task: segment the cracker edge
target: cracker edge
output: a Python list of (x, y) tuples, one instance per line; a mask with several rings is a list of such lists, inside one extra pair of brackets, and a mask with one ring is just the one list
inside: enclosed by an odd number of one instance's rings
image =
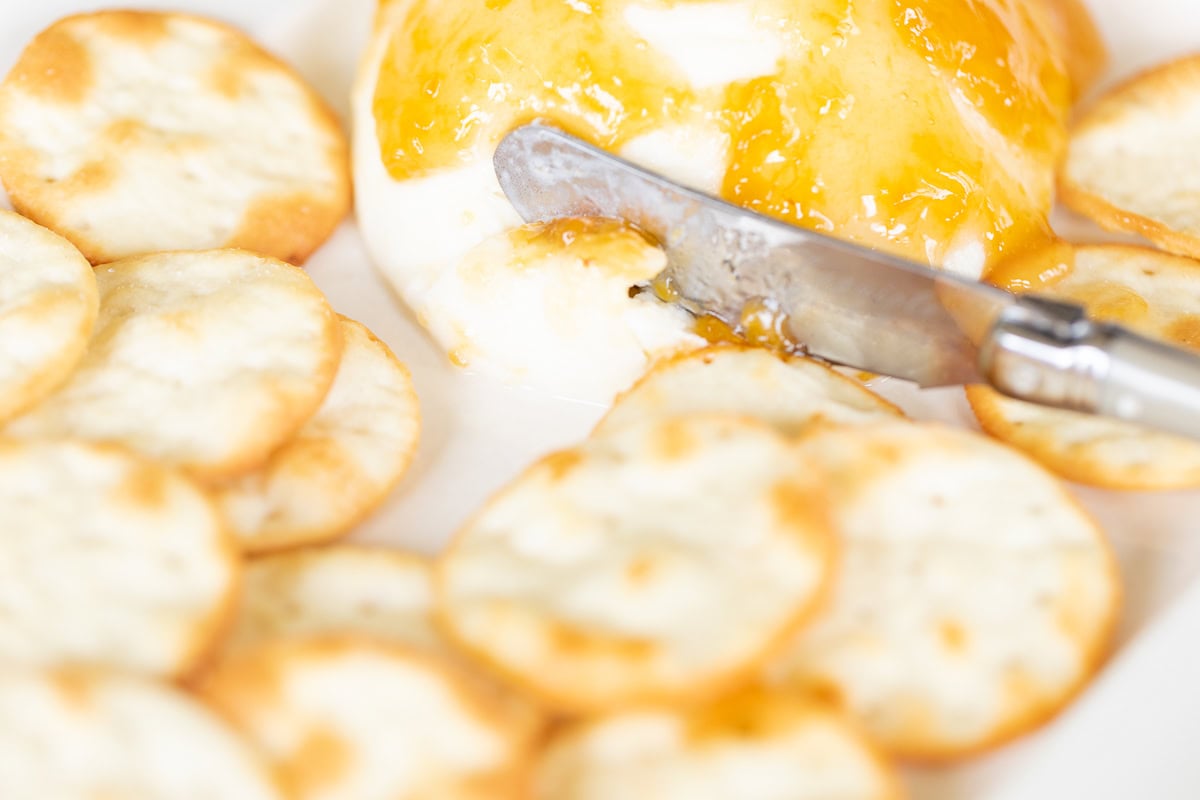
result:
[[(761, 352), (774, 357), (786, 364), (796, 361), (806, 362), (824, 370), (836, 382), (852, 386), (869, 399), (881, 412), (890, 413), (900, 419), (907, 418), (903, 410), (866, 386), (838, 372), (829, 365), (814, 358), (777, 352), (769, 349), (738, 343), (711, 343), (696, 349), (677, 351), (653, 362), (634, 383), (616, 395), (609, 408), (588, 434), (589, 438), (603, 434), (614, 409), (629, 396), (639, 391), (662, 372), (672, 369), (682, 362), (694, 359), (703, 359), (708, 355), (730, 351), (745, 352)], [(682, 412), (671, 416), (713, 415), (750, 417), (765, 425), (764, 421), (750, 414), (723, 414), (719, 412)], [(818, 416), (806, 423), (804, 429), (816, 425), (834, 424)]]
[(1109, 231), (1139, 234), (1170, 254), (1200, 259), (1200, 236), (1177, 231), (1160, 221), (1129, 210), (1122, 209), (1100, 195), (1092, 193), (1070, 178), (1069, 169), (1071, 145), (1077, 137), (1108, 125), (1106, 118), (1126, 116), (1134, 104), (1134, 94), (1147, 89), (1156, 90), (1177, 80), (1177, 73), (1193, 73), (1200, 92), (1200, 54), (1181, 57), (1133, 75), (1096, 98), (1084, 111), (1069, 133), (1068, 146), (1058, 169), (1057, 182), (1059, 197), (1063, 204)]
[[(399, 470), (376, 495), (338, 527), (298, 529), (254, 541), (239, 540), (243, 551), (248, 557), (268, 556), (336, 542), (352, 534), (355, 528), (371, 517), (388, 499), (408, 475), (421, 445), (424, 422), (421, 406), (411, 371), (395, 354), (393, 350), (362, 323), (335, 312), (340, 339), (344, 341), (339, 328), (346, 324), (360, 328), (371, 344), (380, 348), (389, 362), (406, 378), (408, 398), (412, 406), (416, 431)], [(268, 456), (266, 461), (244, 474), (268, 465), (273, 457), (288, 446), (312, 416), (319, 412), (321, 405), (283, 442)], [(332, 389), (338, 373), (335, 367), (334, 378), (326, 392)], [(212, 487), (213, 494), (221, 494), (221, 486)]]

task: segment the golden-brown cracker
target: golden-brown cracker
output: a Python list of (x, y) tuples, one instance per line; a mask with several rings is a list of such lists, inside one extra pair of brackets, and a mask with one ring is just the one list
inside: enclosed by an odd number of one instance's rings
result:
[(192, 15), (138, 11), (101, 11), (62, 18), (32, 40), (0, 87), (0, 176), (16, 209), (72, 241), (94, 264), (157, 251), (241, 247), (299, 264), (329, 236), (350, 207), (348, 146), (335, 118), (313, 91), (289, 68), (234, 28)]
[(162, 676), (180, 676), (192, 671), (207, 654), (232, 615), (240, 571), (236, 547), (203, 490), (179, 474), (112, 448), (69, 442), (25, 442), (0, 440), (0, 576), (6, 589), (0, 593), (0, 661), (34, 666), (91, 664)]
[(1065, 204), (1108, 229), (1138, 233), (1168, 251), (1200, 258), (1200, 171), (1196, 167), (1195, 143), (1200, 135), (1200, 56), (1190, 56), (1156, 68), (1135, 77), (1106, 93), (1080, 118), (1071, 135), (1068, 153), (1059, 174), (1060, 194)]
[(839, 713), (785, 693), (756, 690), (736, 694), (707, 705), (685, 710), (651, 707), (604, 715), (559, 730), (538, 759), (534, 796), (538, 800), (625, 800), (629, 798), (653, 798), (657, 800), (695, 800), (699, 798), (788, 798), (792, 800), (826, 800), (833, 797), (860, 800), (894, 800), (903, 796), (897, 775), (865, 737)]
[(266, 755), (293, 800), (425, 800), (442, 797), (469, 800), (503, 800), (521, 798), (529, 762), (528, 745), (521, 730), (511, 725), (504, 712), (473, 691), (471, 683), (438, 659), (393, 645), (353, 638), (317, 638), (280, 642), (248, 652), (220, 664), (199, 684), (198, 692)]
[(377, 507), (401, 479), (415, 455), (420, 427), (419, 407), (409, 371), (378, 338), (356, 321), (340, 319), (343, 348), (337, 375), (320, 408), (287, 443), (256, 470), (215, 487), (213, 496), (246, 551), (259, 552), (327, 541), (345, 534)]
[(300, 549), (255, 558), (246, 565), (239, 609), (232, 631), (222, 644), (223, 659), (277, 640), (336, 634), (350, 634), (388, 641), (444, 655), (449, 648), (433, 623), (432, 564), (425, 558), (393, 549), (347, 545), (336, 545)]
[(92, 267), (75, 248), (59, 236), (14, 213), (0, 211), (0, 422), (5, 421), (35, 404), (62, 383), (82, 358), (98, 312), (98, 295)]
[(442, 624), (454, 641), (502, 676), (536, 694), (550, 706), (574, 712), (593, 711), (650, 700), (688, 700), (739, 683), (813, 613), (829, 578), (834, 554), (820, 484), (790, 440), (751, 418), (691, 416), (626, 427), (545, 458), (497, 495), (465, 525), (438, 565), (437, 585)]
[(827, 606), (812, 627), (802, 631), (763, 673), (771, 686), (839, 705), (854, 715), (880, 746), (904, 758), (935, 761), (956, 759), (985, 750), (1033, 729), (1063, 708), (1093, 676), (1110, 644), (1120, 602), (1120, 582), (1114, 558), (1101, 531), (1058, 480), (1020, 453), (974, 433), (928, 424), (890, 423), (872, 427), (823, 429), (807, 435), (800, 446), (823, 470), (842, 547), (841, 567)]
[(96, 270), (101, 309), (84, 358), (66, 383), (37, 406), (5, 427), (5, 434), (22, 437), (71, 437), (118, 444), (214, 481), (257, 468), (317, 410), (333, 380), (341, 352), (340, 324), (323, 296), (303, 270), (277, 260), (238, 250), (160, 253), (116, 262)]
[(208, 709), (170, 686), (126, 674), (74, 669), (27, 671), (0, 666), (0, 785), (7, 800), (150, 800), (194, 800), (198, 798), (222, 798), (242, 800), (285, 800), (285, 795), (258, 754)]

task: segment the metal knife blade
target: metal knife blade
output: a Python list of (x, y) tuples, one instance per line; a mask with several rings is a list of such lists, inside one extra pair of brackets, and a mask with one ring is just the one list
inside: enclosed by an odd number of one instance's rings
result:
[(667, 275), (689, 308), (735, 323), (749, 301), (770, 302), (786, 313), (789, 333), (811, 353), (836, 363), (934, 386), (980, 381), (979, 347), (998, 318), (1018, 301), (1014, 295), (991, 286), (932, 269), (765, 217), (680, 185), (616, 157), (554, 127), (533, 123), (509, 132), (495, 151), (494, 165), (503, 191), (525, 221), (539, 221), (568, 216), (602, 216), (628, 220), (656, 239), (667, 250)]

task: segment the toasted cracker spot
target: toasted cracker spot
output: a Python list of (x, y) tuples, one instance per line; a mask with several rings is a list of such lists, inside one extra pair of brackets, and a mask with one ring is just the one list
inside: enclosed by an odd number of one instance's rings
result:
[(57, 182), (58, 187), (77, 195), (92, 194), (97, 194), (112, 186), (117, 178), (117, 173), (113, 164), (103, 161), (85, 163), (80, 168), (64, 179)]
[(91, 16), (91, 20), (96, 29), (108, 34), (134, 42), (145, 47), (156, 45), (168, 36), (171, 16), (166, 14), (131, 10), (113, 10)]
[(129, 473), (117, 488), (116, 495), (120, 500), (134, 507), (145, 508), (160, 508), (168, 501), (170, 475), (157, 465), (147, 463), (129, 471)]
[(687, 424), (673, 420), (668, 420), (662, 425), (657, 427), (655, 434), (655, 453), (658, 458), (667, 461), (684, 460), (699, 444), (694, 438)]
[[(521, 732), (508, 725), (505, 715), (475, 693), (461, 677), (432, 657), (366, 640), (342, 639), (310, 639), (272, 644), (223, 663), (203, 680), (199, 692), (266, 755), (295, 799), (344, 797), (362, 800), (421, 800), (434, 797), (517, 798), (527, 745)], [(260, 693), (262, 677), (271, 676), (275, 683), (269, 693)]]
[(1189, 314), (1175, 320), (1166, 328), (1166, 336), (1172, 341), (1183, 346), (1200, 350), (1200, 314)]
[[(820, 486), (790, 442), (765, 425), (743, 418), (694, 416), (627, 427), (569, 451), (572, 468), (564, 473), (561, 454), (541, 462), (496, 496), (461, 532), (438, 566), (438, 589), (444, 626), (456, 642), (513, 682), (530, 690), (553, 706), (572, 711), (589, 711), (656, 698), (685, 699), (738, 682), (811, 613), (825, 585), (832, 553)], [(789, 485), (789, 508), (781, 514), (773, 488), (783, 482)], [(687, 441), (687, 448), (664, 460), (663, 439)], [(809, 507), (795, 514), (792, 502)]]
[(49, 686), (57, 695), (62, 704), (77, 712), (86, 713), (93, 709), (95, 701), (95, 693), (94, 676), (82, 670), (70, 668), (62, 668), (56, 671), (47, 671), (45, 675)]
[[(71, 240), (95, 264), (146, 253), (237, 246), (300, 263), (330, 235), (349, 207), (348, 148), (335, 118), (296, 74), (233, 28), (193, 16), (144, 12), (103, 11), (64, 18), (34, 40), (0, 90), (0, 175), (16, 208)], [(68, 77), (71, 61), (57, 54), (68, 40), (86, 62)]]
[(0, 782), (6, 798), (84, 798), (91, 800), (227, 798), (241, 800), (285, 800), (267, 768), (251, 748), (203, 706), (168, 685), (123, 674), (81, 670), (23, 671), (9, 667), (0, 669)]
[(0, 540), (0, 573), (7, 591), (0, 593), (0, 661), (37, 666), (92, 664), (163, 676), (185, 675), (204, 656), (229, 615), (241, 569), (215, 509), (199, 488), (179, 475), (116, 450), (75, 443), (6, 442), (0, 446), (0, 514), (4, 535)]
[(289, 263), (302, 264), (314, 249), (311, 233), (313, 229), (332, 230), (345, 213), (345, 206), (340, 200), (334, 203), (307, 190), (278, 195), (262, 195), (253, 200), (244, 212), (239, 226), (229, 238), (226, 246), (243, 248), (273, 254)]
[(562, 480), (583, 463), (585, 459), (580, 451), (570, 450), (563, 450), (551, 454), (544, 459), (543, 464), (549, 474), (552, 481)]
[(1140, 234), (1164, 249), (1184, 255), (1200, 258), (1200, 178), (1196, 170), (1185, 167), (1194, 159), (1194, 144), (1200, 134), (1200, 55), (1178, 60), (1141, 74), (1108, 92), (1083, 115), (1072, 133), (1068, 153), (1059, 176), (1062, 200), (1069, 206), (1107, 228)]
[[(1055, 472), (1071, 480), (1107, 488), (1131, 490), (1163, 490), (1200, 486), (1200, 444), (1120, 421), (1039, 406), (1004, 397), (984, 387), (972, 387), (966, 392), (972, 408), (985, 432), (1023, 450)], [(1064, 260), (1072, 265), (1069, 270), (1054, 270), (1050, 279), (1028, 286), (1048, 295), (1082, 303), (1092, 315), (1123, 323), (1143, 334), (1200, 350), (1200, 270), (1192, 260), (1143, 248), (1111, 245), (1065, 246)], [(1018, 262), (1005, 266), (1006, 275), (1040, 271), (1040, 255), (1030, 254), (1028, 270)]]
[(67, 104), (80, 104), (89, 96), (94, 82), (92, 58), (86, 46), (68, 32), (51, 29), (38, 35), (25, 50), (5, 80), (24, 92), (36, 95), (48, 101)]
[(731, 696), (691, 711), (652, 707), (611, 714), (564, 728), (553, 737), (536, 765), (534, 797), (538, 800), (621, 800), (652, 797), (656, 800), (692, 800), (699, 797), (784, 797), (796, 800), (815, 800), (835, 797), (870, 800), (901, 797), (898, 777), (863, 737), (838, 714), (780, 693), (753, 691)]
[(4, 422), (39, 402), (62, 383), (82, 358), (98, 311), (98, 295), (94, 273), (82, 255), (63, 239), (16, 214), (0, 210), (0, 422)]
[(718, 345), (674, 356), (659, 362), (627, 391), (617, 397), (612, 409), (595, 428), (598, 436), (627, 424), (695, 413), (728, 413), (758, 417), (791, 434), (814, 424), (855, 424), (903, 415), (899, 409), (851, 379), (814, 360), (785, 356), (760, 349), (734, 345)]
[(420, 430), (420, 409), (409, 373), (386, 346), (358, 322), (342, 318), (339, 324), (343, 346), (337, 375), (320, 408), (288, 442), (271, 454), (268, 460), (255, 470), (214, 488), (218, 504), (246, 550), (259, 553), (298, 545), (329, 541), (345, 534), (383, 502), (404, 475), (415, 454)]
[(199, 477), (213, 481), (246, 472), (262, 463), (317, 410), (334, 378), (341, 350), (340, 327), (322, 294), (303, 271), (278, 261), (237, 250), (196, 253), (166, 253), (107, 264), (95, 274), (101, 298), (100, 312), (86, 354), (67, 382), (40, 404), (8, 425), (4, 433), (24, 438), (71, 437), (116, 444), (185, 469)]
[(288, 784), (299, 794), (319, 796), (323, 792), (346, 780), (354, 766), (353, 754), (333, 730), (315, 728), (308, 732), (292, 754), (278, 764), (278, 769), (289, 778)]
[(946, 649), (951, 652), (958, 653), (964, 652), (969, 647), (969, 634), (962, 624), (954, 620), (946, 620), (941, 623), (938, 629), (941, 639)]
[[(802, 448), (823, 469), (843, 553), (831, 600), (813, 626), (801, 632), (764, 673), (770, 685), (807, 697), (815, 687), (827, 687), (883, 747), (903, 757), (943, 761), (982, 751), (1035, 728), (1060, 710), (1094, 674), (1109, 645), (1120, 600), (1120, 583), (1114, 559), (1102, 534), (1060, 483), (1029, 460), (978, 435), (939, 426), (889, 423), (870, 427), (819, 430), (803, 439)], [(1071, 607), (1071, 629), (1064, 629), (1060, 607)], [(869, 445), (887, 441), (902, 458)]]

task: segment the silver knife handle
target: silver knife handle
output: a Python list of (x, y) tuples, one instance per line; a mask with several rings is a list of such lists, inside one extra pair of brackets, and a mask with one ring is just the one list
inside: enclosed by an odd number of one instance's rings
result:
[(1107, 416), (1200, 440), (1200, 355), (1135, 334), (1123, 327), (1090, 321), (1079, 306), (1031, 296), (1009, 309), (996, 324), (980, 351), (981, 369), (992, 386), (1004, 394), (1037, 403)]

